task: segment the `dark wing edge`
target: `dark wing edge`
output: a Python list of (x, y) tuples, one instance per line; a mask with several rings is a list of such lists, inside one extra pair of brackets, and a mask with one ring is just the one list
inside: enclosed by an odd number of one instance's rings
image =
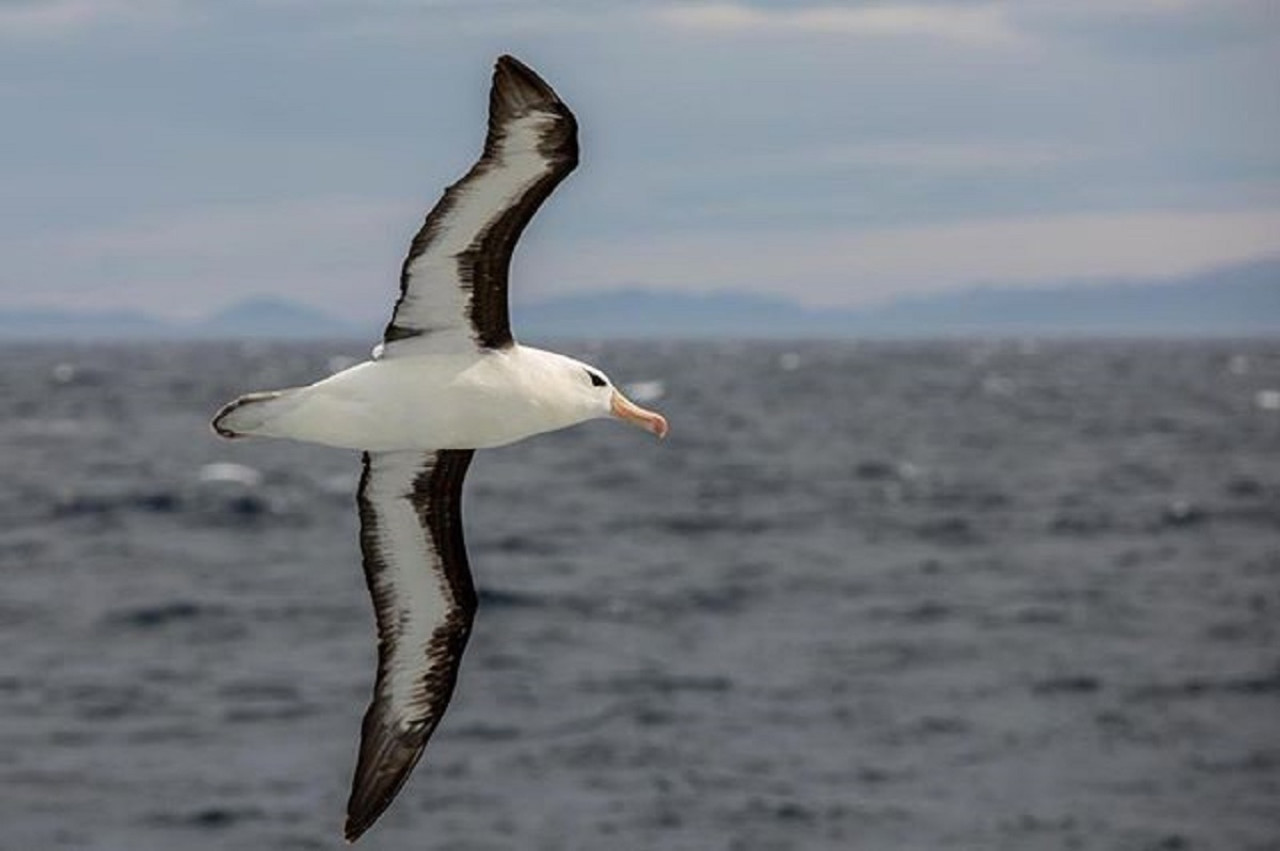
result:
[[(495, 64), (490, 95), (488, 130), (482, 155), (463, 178), (447, 188), (414, 237), (401, 270), (400, 293), (383, 338), (383, 350), (398, 341), (429, 335), (448, 326), (432, 327), (404, 314), (409, 293), (415, 284), (414, 263), (431, 249), (450, 222), (453, 211), (465, 202), (467, 193), (487, 177), (497, 176), (504, 166), (503, 143), (519, 119), (536, 112), (553, 119), (545, 124), (535, 148), (543, 160), (543, 173), (513, 202), (493, 211), (466, 248), (454, 255), (458, 285), (467, 290), (466, 309), (474, 341), (480, 348), (499, 349), (513, 345), (508, 303), (509, 265), (517, 240), (542, 203), (578, 164), (577, 122), (573, 114), (544, 80), (516, 58), (503, 54)], [(443, 282), (420, 281), (422, 286), (442, 286)]]
[[(379, 638), (377, 682), (362, 724), (361, 745), (348, 805), (344, 836), (353, 843), (381, 816), (402, 788), (445, 711), (455, 687), (461, 656), (468, 640), (477, 602), (466, 553), (461, 514), (462, 485), (474, 450), (443, 450), (432, 453), (365, 453), (363, 473), (357, 499), (361, 523), (360, 537), (366, 578), (375, 608)], [(398, 565), (383, 550), (383, 535), (388, 534), (384, 506), (377, 505), (375, 481), (380, 456), (417, 456), (416, 473), (406, 477), (406, 491), (396, 496), (408, 502), (436, 564)], [(396, 571), (411, 567), (434, 572), (444, 604), (444, 615), (433, 627), (420, 660), (407, 659), (414, 666), (411, 701), (394, 693), (392, 668), (419, 649), (405, 646), (406, 600), (397, 597)]]

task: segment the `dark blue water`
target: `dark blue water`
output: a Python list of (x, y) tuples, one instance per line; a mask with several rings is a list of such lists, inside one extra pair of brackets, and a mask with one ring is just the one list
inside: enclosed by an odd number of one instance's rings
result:
[[(482, 604), (454, 702), (408, 787), (360, 846), (371, 849), (1280, 849), (1280, 393), (1280, 344), (1154, 343), (727, 344), (572, 347), (622, 383), (644, 381), (674, 428), (666, 442), (605, 422), (478, 455), (467, 487), (467, 532)], [(316, 379), (362, 347), (340, 344), (0, 348), (0, 849), (300, 849), (341, 847), (340, 826), (375, 656), (373, 625), (358, 561), (353, 501), (358, 455), (280, 442), (219, 442), (206, 428), (209, 413), (240, 392)]]

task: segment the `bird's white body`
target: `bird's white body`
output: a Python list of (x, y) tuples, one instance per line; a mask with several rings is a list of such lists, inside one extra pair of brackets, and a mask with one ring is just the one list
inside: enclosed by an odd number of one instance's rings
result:
[(609, 397), (592, 387), (585, 365), (565, 356), (517, 344), (506, 349), (460, 354), (432, 354), (368, 360), (308, 386), (280, 391), (230, 412), (224, 426), (238, 434), (286, 438), (367, 451), (430, 449), (491, 448), (595, 418), (610, 416)]

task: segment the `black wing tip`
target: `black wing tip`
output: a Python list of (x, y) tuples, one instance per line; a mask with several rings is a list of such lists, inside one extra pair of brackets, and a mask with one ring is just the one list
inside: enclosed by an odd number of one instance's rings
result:
[(503, 54), (495, 63), (492, 88), (491, 109), (497, 115), (516, 115), (533, 110), (550, 111), (565, 107), (553, 88), (527, 65), (512, 56)]
[(358, 814), (348, 814), (344, 825), (343, 836), (345, 841), (349, 844), (354, 844), (372, 825), (380, 814), (380, 812), (372, 815)]
[(515, 57), (508, 54), (503, 54), (496, 60), (494, 71), (495, 82), (500, 82), (505, 85), (514, 85), (538, 91), (541, 96), (549, 100), (558, 102), (559, 98), (553, 89), (544, 79), (525, 63)]
[[(391, 805), (407, 781), (425, 746), (425, 736), (418, 741), (405, 743), (395, 742), (384, 729), (378, 731), (373, 739), (364, 738), (353, 786), (347, 808), (344, 836), (347, 842), (353, 843), (371, 827)], [(377, 745), (372, 754), (368, 746), (371, 742)]]

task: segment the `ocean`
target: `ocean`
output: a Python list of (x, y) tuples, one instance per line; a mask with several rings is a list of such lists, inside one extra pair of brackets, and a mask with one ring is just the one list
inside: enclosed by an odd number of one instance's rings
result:
[[(1280, 342), (1197, 342), (576, 343), (562, 350), (596, 364), (672, 422), (667, 441), (606, 421), (478, 454), (466, 488), (467, 538), (482, 602), (453, 703), (410, 781), (361, 849), (630, 849), (768, 851), (791, 849), (1135, 849), (1280, 849)], [(219, 441), (207, 428), (211, 413), (238, 393), (310, 381), (366, 355), (367, 346), (339, 343), (4, 345), (0, 356), (0, 849), (336, 849), (375, 659), (374, 625), (358, 557), (354, 503), (359, 454), (275, 441)]]

